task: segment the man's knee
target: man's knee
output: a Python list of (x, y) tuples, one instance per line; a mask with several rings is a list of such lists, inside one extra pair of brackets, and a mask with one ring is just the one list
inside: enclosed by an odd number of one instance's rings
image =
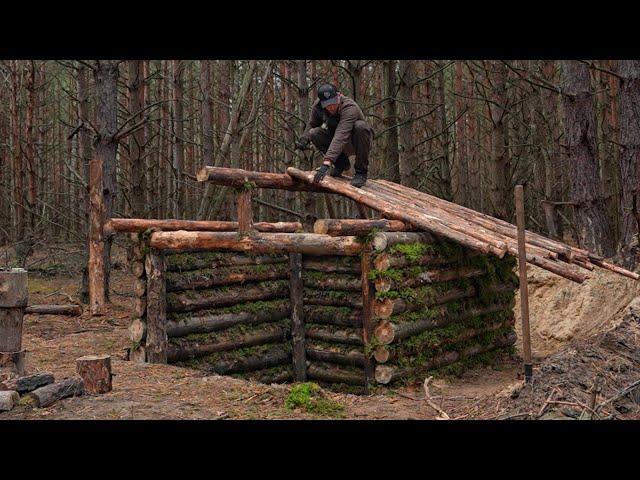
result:
[(357, 120), (354, 124), (354, 134), (358, 136), (363, 137), (370, 139), (372, 137), (371, 132), (371, 130), (369, 126), (366, 121), (361, 120)]

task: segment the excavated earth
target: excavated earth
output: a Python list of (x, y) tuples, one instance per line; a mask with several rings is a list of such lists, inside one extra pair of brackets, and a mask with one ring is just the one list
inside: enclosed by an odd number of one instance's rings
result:
[[(27, 351), (28, 372), (50, 371), (59, 379), (75, 374), (75, 359), (83, 355), (107, 353), (113, 355), (113, 391), (105, 395), (68, 398), (40, 410), (21, 406), (0, 415), (0, 419), (315, 419), (337, 418), (358, 419), (432, 419), (442, 417), (431, 405), (435, 405), (451, 419), (509, 419), (640, 418), (640, 388), (628, 388), (640, 379), (640, 283), (599, 269), (581, 286), (534, 267), (529, 267), (532, 342), (534, 353), (534, 383), (523, 385), (520, 358), (503, 359), (495, 365), (465, 372), (461, 377), (435, 378), (429, 386), (430, 403), (426, 401), (422, 384), (398, 387), (366, 396), (324, 392), (325, 396), (343, 408), (328, 415), (287, 408), (285, 404), (292, 385), (268, 385), (166, 365), (138, 365), (124, 359), (128, 341), (127, 329), (133, 309), (133, 277), (127, 270), (124, 249), (115, 247), (111, 302), (105, 316), (92, 318), (86, 312), (80, 317), (26, 315), (23, 344)], [(82, 254), (79, 246), (53, 245), (28, 257), (30, 303), (68, 303), (77, 300)], [(4, 249), (0, 248), (0, 259), (5, 257)]]

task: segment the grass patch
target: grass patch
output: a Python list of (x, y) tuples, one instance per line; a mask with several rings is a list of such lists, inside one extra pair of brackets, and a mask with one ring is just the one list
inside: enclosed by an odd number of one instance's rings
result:
[(344, 406), (339, 403), (328, 398), (319, 385), (312, 382), (307, 382), (298, 384), (292, 387), (288, 396), (285, 400), (285, 408), (292, 410), (298, 408), (302, 409), (306, 412), (322, 416), (339, 417), (343, 416)]

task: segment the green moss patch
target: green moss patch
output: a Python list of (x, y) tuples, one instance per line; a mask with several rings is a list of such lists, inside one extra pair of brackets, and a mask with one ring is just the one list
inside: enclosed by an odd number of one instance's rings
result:
[(296, 384), (292, 387), (289, 394), (285, 400), (285, 408), (290, 410), (301, 409), (308, 413), (330, 417), (343, 417), (344, 406), (337, 402), (328, 398), (322, 389), (318, 384), (311, 382)]

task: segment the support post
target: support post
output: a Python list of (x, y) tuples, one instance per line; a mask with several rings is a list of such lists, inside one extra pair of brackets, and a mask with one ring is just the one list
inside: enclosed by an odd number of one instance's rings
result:
[(105, 214), (103, 194), (103, 160), (96, 159), (89, 162), (89, 243), (88, 274), (90, 311), (92, 316), (103, 315), (105, 299), (105, 280), (104, 257), (103, 226)]
[(298, 253), (290, 253), (290, 290), (291, 318), (292, 324), (293, 362), (294, 378), (296, 381), (303, 382), (307, 380), (305, 345), (305, 334), (303, 310), (303, 298), (302, 269), (302, 254)]
[(366, 245), (363, 250), (361, 256), (362, 302), (363, 306), (362, 311), (364, 352), (365, 356), (364, 364), (365, 376), (365, 393), (369, 394), (369, 385), (374, 380), (375, 362), (370, 346), (371, 339), (373, 338), (373, 306), (375, 293), (374, 290), (374, 283), (369, 277), (372, 265), (371, 245)]
[(532, 372), (532, 359), (530, 333), (529, 312), (528, 289), (526, 265), (525, 221), (524, 206), (524, 194), (522, 185), (516, 185), (515, 190), (516, 216), (517, 224), (518, 250), (519, 275), (520, 293), (522, 332), (525, 382), (530, 383), (533, 377)]
[(237, 195), (237, 211), (238, 231), (241, 233), (246, 233), (253, 229), (253, 220), (251, 198), (251, 188), (243, 188), (238, 190)]
[(24, 351), (22, 347), (23, 315), (28, 302), (27, 272), (23, 269), (16, 268), (6, 271), (0, 271), (0, 381), (15, 377), (25, 376), (24, 360)]
[(167, 353), (168, 339), (166, 331), (166, 308), (165, 267), (164, 256), (162, 251), (151, 249), (146, 258), (145, 263), (147, 282), (147, 332), (145, 349), (146, 353), (146, 358), (149, 363), (167, 363)]

